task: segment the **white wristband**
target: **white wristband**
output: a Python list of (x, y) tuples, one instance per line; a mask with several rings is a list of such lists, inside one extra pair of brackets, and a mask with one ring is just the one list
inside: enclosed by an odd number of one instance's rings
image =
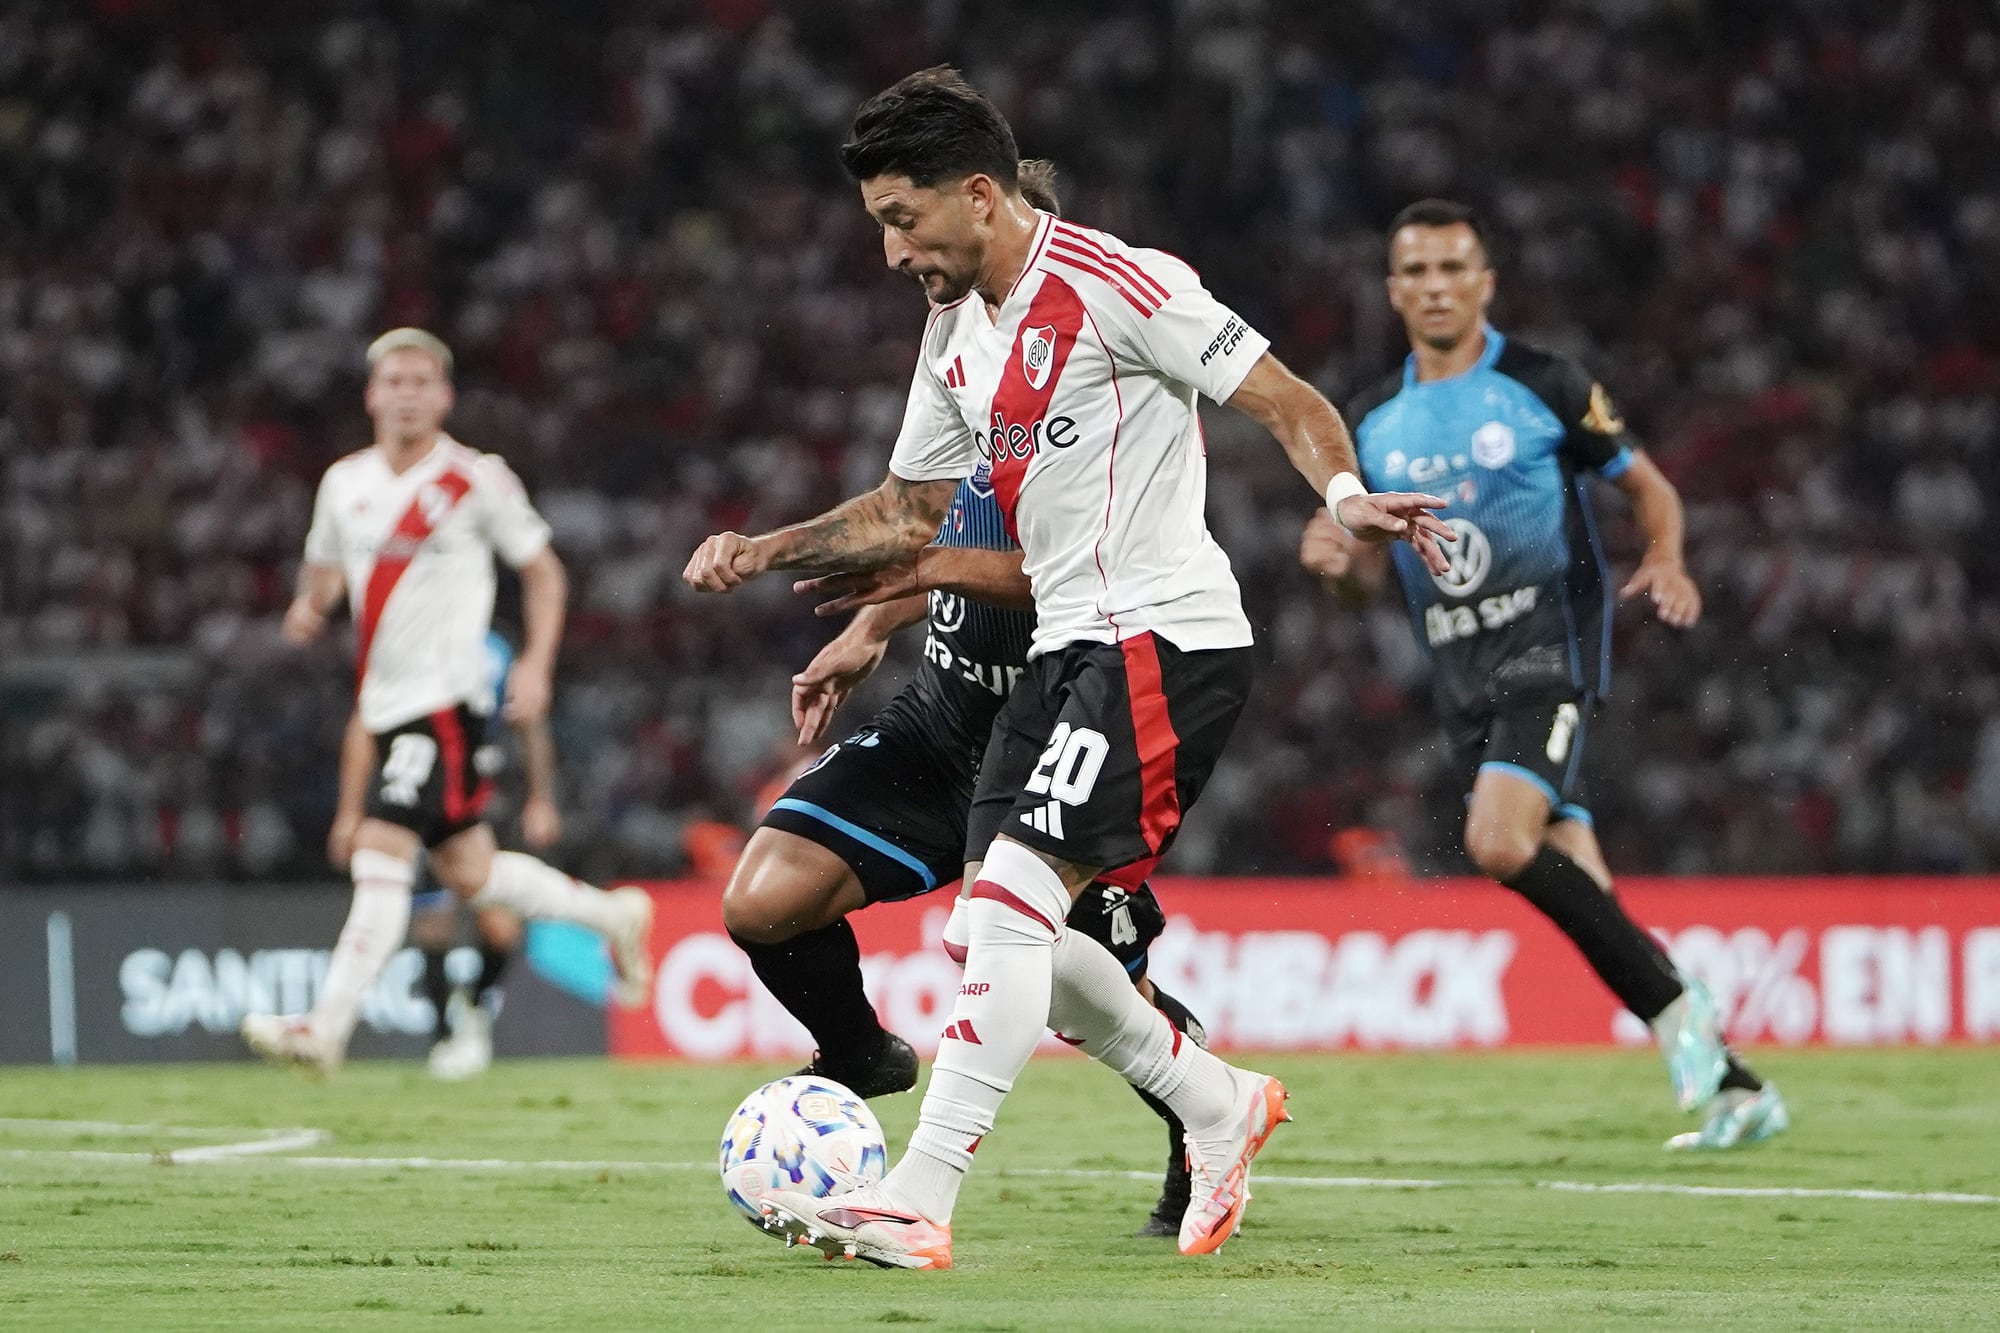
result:
[[(1341, 522), (1337, 506), (1342, 499), (1369, 493), (1365, 485), (1355, 473), (1343, 471), (1335, 474), (1326, 488), (1325, 497), (1328, 511), (1337, 522)], [(1340, 526), (1347, 528), (1343, 521)]]

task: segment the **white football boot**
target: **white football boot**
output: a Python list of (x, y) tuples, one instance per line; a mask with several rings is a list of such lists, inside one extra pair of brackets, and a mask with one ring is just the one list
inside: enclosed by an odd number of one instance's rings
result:
[(1182, 1254), (1213, 1253), (1236, 1232), (1250, 1199), (1249, 1166), (1278, 1124), (1292, 1119), (1284, 1105), (1289, 1094), (1277, 1078), (1232, 1068), (1230, 1072), (1238, 1088), (1237, 1109), (1222, 1123), (1199, 1132), (1189, 1128), (1186, 1135), (1191, 1195), (1180, 1225), (1178, 1245)]
[(432, 1046), (428, 1059), (429, 1074), (444, 1081), (462, 1081), (483, 1074), (492, 1063), (492, 1017), (483, 1007), (469, 1002), (462, 992), (454, 991), (446, 1009), (451, 1035)]
[(878, 1184), (821, 1198), (790, 1191), (770, 1191), (756, 1200), (764, 1215), (764, 1228), (784, 1237), (788, 1246), (804, 1244), (817, 1248), (828, 1258), (859, 1259), (884, 1267), (942, 1270), (952, 1267), (951, 1228), (887, 1197)]
[(647, 1001), (653, 982), (654, 962), (651, 952), (651, 936), (654, 908), (650, 894), (637, 886), (625, 886), (607, 891), (620, 908), (620, 922), (608, 938), (616, 975), (612, 990), (612, 1000), (620, 1007), (630, 1009), (642, 1007)]
[(338, 1069), (345, 1054), (313, 1030), (307, 1017), (253, 1014), (244, 1016), (239, 1026), (240, 1036), (252, 1051), (271, 1063), (296, 1067), (314, 1077), (325, 1078)]

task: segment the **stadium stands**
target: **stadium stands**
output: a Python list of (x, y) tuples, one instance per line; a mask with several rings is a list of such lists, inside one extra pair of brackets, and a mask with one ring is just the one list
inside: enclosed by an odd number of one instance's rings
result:
[[(932, 27), (888, 22), (881, 4), (750, 0), (477, 8), (452, 0), (273, 8), (245, 37), (217, 6), (28, 0), (0, 18), (0, 880), (317, 875), (350, 679), (340, 652), (291, 653), (276, 636), (319, 470), (364, 442), (359, 351), (382, 326), (424, 323), (459, 354), (458, 436), (512, 459), (554, 524), (576, 588), (556, 715), (572, 869), (597, 878), (675, 870), (691, 820), (740, 816), (784, 751), (786, 680), (825, 634), (777, 579), (723, 604), (685, 594), (676, 575), (702, 534), (787, 522), (880, 478), (922, 310), (879, 251), (832, 153), (860, 96), (918, 65), (950, 58), (999, 100), (1031, 153), (1057, 159), (1073, 214), (1184, 256), (1337, 401), (1396, 362), (1399, 336), (1381, 295), (1380, 224), (1410, 198), (1448, 192), (1482, 204), (1505, 236), (1502, 321), (1511, 330), (1587, 356), (1690, 502), (1690, 558), (1710, 603), (1704, 625), (1677, 636), (1626, 609), (1597, 806), (1613, 864), (1635, 871), (1994, 870), (2000, 847), (2000, 564), (1984, 534), (2000, 490), (2000, 41), (1974, 0), (1787, 0), (1760, 6), (1597, 0), (1510, 5), (1171, 3), (923, 6)], [(1191, 871), (1326, 871), (1337, 831), (1365, 823), (1400, 834), (1418, 868), (1457, 867), (1453, 816), (1412, 643), (1395, 610), (1345, 616), (1295, 569), (1293, 548), (1313, 500), (1253, 426), (1218, 411), (1211, 424), (1211, 522), (1236, 564), (1269, 657), (1254, 707), (1175, 856)]]

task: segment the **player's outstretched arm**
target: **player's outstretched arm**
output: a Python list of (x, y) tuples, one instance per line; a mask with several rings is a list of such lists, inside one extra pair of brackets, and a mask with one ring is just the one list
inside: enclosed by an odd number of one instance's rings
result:
[(859, 608), (915, 597), (920, 600), (931, 591), (945, 592), (1006, 609), (1033, 610), (1032, 586), (1023, 571), (1024, 558), (1021, 552), (931, 545), (921, 548), (911, 560), (869, 571), (837, 574), (794, 582), (794, 592), (823, 595), (830, 599), (815, 606), (815, 614), (824, 617)]
[(554, 745), (548, 719), (545, 715), (517, 724), (514, 728), (522, 759), (526, 791), (520, 815), (523, 842), (532, 850), (541, 850), (554, 846), (561, 838), (562, 820), (555, 798), (556, 761)]
[(1378, 545), (1368, 545), (1342, 527), (1324, 508), (1315, 512), (1302, 534), (1299, 555), (1301, 566), (1314, 575), (1345, 609), (1361, 610), (1374, 601), (1386, 581), (1388, 560), (1386, 549)]
[(1613, 482), (1631, 503), (1636, 521), (1648, 544), (1637, 570), (1620, 591), (1621, 600), (1644, 594), (1651, 595), (1661, 621), (1676, 628), (1689, 628), (1699, 620), (1702, 608), (1700, 590), (1686, 572), (1683, 553), (1684, 509), (1676, 488), (1644, 452), (1633, 450), (1630, 463)]
[(799, 744), (807, 747), (822, 740), (834, 714), (849, 695), (879, 667), (890, 639), (903, 628), (923, 621), (927, 615), (927, 599), (919, 595), (864, 607), (834, 639), (828, 643), (792, 681), (791, 708)]
[(568, 581), (564, 566), (552, 550), (546, 547), (520, 567), (524, 643), (519, 657), (509, 672), (503, 714), (510, 723), (520, 724), (546, 716), (551, 701), (553, 670), (565, 622)]
[(956, 479), (912, 482), (891, 473), (875, 491), (853, 498), (812, 519), (753, 538), (727, 531), (704, 540), (684, 569), (683, 580), (697, 591), (726, 592), (769, 570), (819, 569), (853, 571), (869, 570), (910, 558), (934, 538), (958, 484)]
[(289, 642), (302, 646), (314, 640), (324, 627), (327, 615), (345, 596), (344, 574), (338, 565), (320, 563), (309, 560), (300, 565), (295, 593), (283, 620), (282, 633)]
[(337, 788), (337, 804), (327, 843), (329, 861), (337, 868), (346, 869), (352, 850), (353, 839), (365, 814), (365, 801), (368, 784), (377, 760), (375, 742), (361, 723), (358, 708), (351, 711), (344, 733), (340, 754)]
[[(1266, 351), (1248, 373), (1227, 403), (1258, 421), (1278, 439), (1295, 467), (1320, 496), (1327, 496), (1330, 510), (1343, 527), (1365, 542), (1409, 540), (1433, 573), (1445, 573), (1449, 564), (1435, 542), (1456, 540), (1451, 530), (1430, 512), (1447, 504), (1443, 498), (1421, 493), (1368, 493), (1360, 487), (1358, 461), (1351, 436), (1336, 410), (1322, 395)], [(1329, 489), (1343, 473), (1350, 480), (1339, 494), (1329, 495)]]

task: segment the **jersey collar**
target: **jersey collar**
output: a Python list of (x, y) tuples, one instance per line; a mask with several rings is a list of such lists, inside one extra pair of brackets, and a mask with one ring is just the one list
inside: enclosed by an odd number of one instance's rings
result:
[(1036, 271), (1041, 263), (1055, 223), (1055, 216), (1040, 210), (1035, 210), (1040, 220), (1028, 260), (1001, 304), (1000, 310), (1004, 311), (1026, 285), (1030, 274)]
[(1490, 324), (1482, 323), (1485, 346), (1480, 357), (1467, 371), (1443, 380), (1424, 382), (1418, 381), (1416, 359), (1413, 352), (1406, 357), (1403, 376), (1403, 387), (1407, 389), (1445, 385), (1464, 378), (1476, 372), (1490, 369), (1500, 356), (1505, 344), (1505, 337)]
[(433, 448), (399, 474), (389, 464), (386, 453), (378, 447), (370, 446), (383, 473), (399, 480), (437, 470), (447, 460), (451, 457), (458, 443), (441, 429), (435, 438)]

